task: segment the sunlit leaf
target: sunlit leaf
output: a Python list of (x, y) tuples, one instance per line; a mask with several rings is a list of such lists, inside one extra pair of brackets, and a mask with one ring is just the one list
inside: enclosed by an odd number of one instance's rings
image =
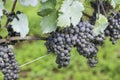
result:
[(94, 31), (95, 35), (98, 35), (104, 32), (105, 28), (106, 29), (108, 25), (109, 24), (107, 19), (104, 15), (100, 14), (99, 16), (98, 14), (99, 18), (100, 19), (96, 20)]
[(118, 5), (120, 5), (120, 0), (111, 0), (111, 4), (113, 7), (114, 8)]
[(21, 37), (24, 37), (28, 34), (29, 30), (28, 23), (28, 19), (26, 15), (21, 13), (21, 14), (16, 15), (18, 16), (19, 20), (18, 21), (15, 17), (14, 19), (12, 23), (11, 22), (12, 26), (12, 27), (14, 30), (15, 31), (20, 33)]
[(65, 0), (62, 5), (61, 9), (59, 11), (60, 13), (58, 19), (57, 25), (61, 27), (67, 27), (71, 25), (71, 24), (75, 26), (78, 24), (82, 16), (82, 12), (84, 9), (84, 7), (82, 3), (78, 1), (70, 0)]
[(53, 12), (47, 16), (43, 17), (43, 19), (42, 19), (40, 24), (42, 28), (43, 33), (49, 33), (56, 30), (57, 26), (56, 25), (57, 13), (55, 12)]
[(3, 14), (4, 5), (2, 1), (3, 0), (0, 0), (0, 16), (4, 15)]
[(34, 7), (38, 4), (38, 0), (18, 0), (21, 2), (19, 3), (25, 6), (29, 6), (29, 5)]

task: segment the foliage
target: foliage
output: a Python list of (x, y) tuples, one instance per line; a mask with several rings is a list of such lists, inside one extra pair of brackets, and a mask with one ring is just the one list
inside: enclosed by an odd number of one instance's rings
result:
[(84, 7), (82, 3), (78, 1), (70, 0), (65, 0), (61, 6), (62, 6), (60, 10), (58, 11), (60, 12), (59, 15), (57, 25), (61, 27), (69, 27), (71, 24), (75, 26), (78, 24), (82, 16), (82, 12), (84, 9)]
[(104, 31), (107, 27), (108, 25), (108, 21), (106, 17), (104, 15), (100, 14), (98, 16), (99, 19), (96, 20), (95, 26), (96, 28), (94, 30), (95, 34), (98, 35), (104, 32)]
[[(1, 35), (4, 39), (6, 36), (7, 34), (8, 36), (8, 32), (6, 28), (1, 28), (0, 31), (0, 37)], [(3, 33), (4, 33), (4, 34), (3, 35)]]
[[(69, 27), (71, 24), (75, 26), (78, 24), (81, 19), (81, 17), (84, 17), (83, 12), (82, 14), (83, 11), (91, 15), (92, 13), (89, 12), (93, 12), (89, 10), (94, 8), (90, 7), (90, 0), (86, 1), (82, 0), (78, 1), (80, 0), (59, 0), (61, 1), (57, 0), (42, 0), (41, 2), (40, 0), (41, 6), (39, 12), (38, 10), (38, 15), (42, 17), (42, 19), (40, 23), (40, 25), (42, 29), (42, 33), (49, 33), (56, 30), (58, 26), (59, 27)], [(19, 0), (20, 4), (22, 4), (24, 6), (32, 6), (34, 7), (38, 5), (39, 3), (39, 1), (37, 0), (32, 1), (34, 0)], [(119, 5), (120, 0), (110, 0), (110, 2), (113, 7), (114, 8), (118, 6), (116, 5)], [(2, 0), (1, 0), (1, 4), (0, 5), (1, 5), (0, 12), (2, 16), (2, 11), (4, 8)], [(98, 27), (97, 29), (98, 33), (95, 32), (97, 36), (99, 34)], [(26, 35), (28, 32), (25, 34), (24, 34), (25, 32), (23, 31), (22, 35)], [(107, 18), (104, 15), (102, 16), (105, 18)], [(103, 26), (105, 25), (100, 25), (99, 23), (99, 26)], [(100, 30), (103, 27), (99, 27)], [(106, 28), (104, 27), (102, 30), (103, 30)], [(107, 23), (108, 22), (104, 23), (107, 24)], [(18, 31), (19, 30), (15, 31), (18, 32)], [(100, 16), (102, 15), (97, 15)], [(98, 22), (101, 23), (103, 22)], [(88, 7), (89, 5), (89, 9)], [(56, 16), (53, 16), (54, 15)], [(27, 24), (26, 25), (27, 27)]]
[[(88, 2), (92, 0), (41, 0), (19, 0), (19, 2), (16, 8), (16, 12), (19, 10), (23, 12), (23, 13), (16, 15), (16, 16), (10, 24), (12, 24), (13, 28), (16, 32), (20, 32), (21, 36), (21, 37), (25, 37), (28, 34), (34, 36), (38, 36), (43, 35), (40, 33), (49, 33), (56, 30), (59, 27), (68, 27), (72, 24), (74, 26), (78, 24), (80, 20), (84, 17), (87, 17), (82, 13), (88, 13), (89, 17), (93, 15), (94, 9), (90, 6), (90, 2)], [(119, 52), (119, 48), (118, 50), (120, 43), (118, 42), (117, 46), (112, 46), (110, 42), (107, 40), (105, 44), (101, 47), (100, 48), (99, 57), (99, 64), (94, 68), (89, 68), (85, 62), (87, 60), (77, 55), (78, 53), (77, 54), (76, 48), (72, 50), (71, 54), (76, 54), (76, 55), (72, 55), (72, 61), (69, 67), (68, 67), (64, 69), (59, 69), (55, 68), (56, 64), (54, 63), (55, 59), (55, 55), (52, 55), (30, 65), (26, 66), (22, 68), (20, 80), (55, 80), (53, 79), (62, 80), (70, 80), (68, 79), (75, 80), (98, 80), (98, 78), (101, 80), (106, 80), (104, 79), (111, 80), (118, 80), (120, 79), (119, 75), (120, 71), (119, 66), (120, 68), (119, 59), (120, 55)], [(39, 56), (43, 56), (47, 51), (44, 45), (45, 41), (40, 41), (32, 42), (34, 41), (31, 41), (27, 42), (17, 43), (15, 46), (15, 50), (17, 57), (17, 59), (20, 64), (21, 65), (38, 57)], [(108, 24), (107, 18), (104, 14), (99, 14), (95, 24), (94, 27), (96, 27), (94, 31), (96, 36), (102, 33), (107, 26)], [(4, 17), (6, 17), (3, 13), (4, 5), (2, 1), (3, 0), (0, 0), (0, 19), (2, 15), (2, 23), (1, 20), (0, 20), (0, 24), (2, 24), (2, 28), (0, 28), (0, 37), (1, 35), (3, 39), (4, 38), (8, 35), (6, 28), (3, 28), (5, 23), (5, 21)], [(109, 0), (109, 2), (115, 10), (120, 10), (119, 3), (120, 5), (120, 0)], [(13, 3), (14, 0), (12, 1), (8, 1), (5, 6), (5, 10), (9, 13), (10, 6), (10, 3)], [(38, 15), (41, 17), (38, 17), (36, 13), (37, 11), (38, 9)], [(88, 21), (88, 17), (84, 19)], [(1, 80), (4, 78), (0, 77)], [(110, 13), (106, 14), (109, 15), (109, 14)]]
[(29, 5), (34, 7), (38, 4), (38, 0), (33, 0), (35, 1), (31, 0), (27, 1), (29, 0), (19, 0), (21, 4), (25, 6), (29, 6)]
[(111, 4), (113, 7), (114, 8), (118, 5), (120, 4), (120, 0), (111, 0)]
[(10, 24), (14, 25), (12, 27), (14, 31), (19, 32), (20, 32), (21, 37), (24, 37), (28, 34), (29, 30), (29, 26), (28, 28), (29, 24), (28, 26), (28, 20), (26, 15), (21, 13), (19, 14), (17, 14), (18, 20), (15, 18), (14, 18), (12, 23)]
[(2, 0), (0, 0), (0, 16), (4, 15), (3, 14), (2, 9), (3, 11), (4, 7)]
[(57, 26), (56, 25), (56, 19), (57, 17), (56, 12), (53, 12), (48, 15), (43, 17), (43, 19), (42, 19), (40, 24), (42, 28), (43, 33), (48, 33), (56, 30)]

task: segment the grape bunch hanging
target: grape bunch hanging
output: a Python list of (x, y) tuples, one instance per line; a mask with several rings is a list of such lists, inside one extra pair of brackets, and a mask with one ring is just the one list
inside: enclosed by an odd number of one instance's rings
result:
[(108, 18), (109, 24), (106, 30), (105, 29), (105, 34), (106, 36), (110, 36), (110, 39), (114, 45), (116, 42), (120, 37), (120, 12), (116, 13), (115, 12), (111, 13), (111, 14)]
[[(15, 60), (15, 56), (16, 57), (14, 53), (12, 48), (9, 48), (8, 44), (6, 43), (1, 43), (0, 46), (0, 69), (4, 75), (4, 80), (17, 80), (19, 78), (19, 74), (20, 70), (18, 62)], [(8, 33), (8, 37), (14, 37), (19, 36), (21, 35), (13, 30), (11, 25), (8, 25), (7, 27)], [(10, 45), (14, 45), (17, 41), (10, 41), (9, 43)]]
[(53, 32), (49, 37), (47, 42), (46, 43), (47, 49), (48, 47), (48, 52), (53, 52), (57, 54), (57, 57), (56, 62), (58, 65), (58, 67), (65, 67), (69, 64), (70, 60), (70, 52), (73, 46), (78, 48), (77, 49), (77, 50), (80, 54), (81, 55), (82, 55), (88, 59), (88, 62), (90, 66), (95, 66), (95, 65), (97, 62), (96, 55), (98, 51), (97, 45), (93, 43), (95, 35), (93, 33), (93, 26), (87, 22), (81, 22), (76, 26), (71, 26), (68, 28), (66, 28), (61, 31), (57, 32)]
[[(15, 56), (16, 57), (12, 48), (9, 47), (9, 45), (13, 45), (18, 41), (15, 40), (13, 41), (8, 42), (10, 43), (2, 42), (4, 43), (0, 43), (0, 69), (2, 72), (4, 76), (4, 80), (17, 80), (19, 78), (19, 74), (20, 70), (18, 62), (15, 60)], [(9, 24), (6, 26), (8, 33), (7, 37), (9, 38), (12, 37), (19, 37), (20, 35), (20, 33), (14, 31), (12, 27), (13, 26)], [(3, 38), (1, 37), (0, 37), (1, 39)], [(12, 22), (12, 17), (11, 20)]]
[(72, 47), (76, 47), (78, 52), (80, 52), (78, 53), (88, 59), (88, 64), (92, 67), (96, 66), (96, 65), (98, 62), (97, 56), (98, 50), (98, 46), (102, 45), (104, 42), (107, 36), (110, 36), (110, 42), (111, 40), (114, 45), (116, 42), (116, 40), (120, 38), (120, 13), (111, 13), (110, 17), (108, 17), (109, 24), (107, 28), (104, 31), (104, 33), (100, 34), (97, 36), (95, 36), (93, 31), (94, 27), (89, 22), (85, 22), (81, 21), (77, 26), (72, 26), (72, 25), (69, 27), (62, 30), (56, 31), (57, 32), (52, 32), (45, 44), (48, 50), (48, 52), (52, 52), (57, 54), (56, 63), (57, 63), (59, 68), (64, 67), (66, 67), (70, 62), (70, 52), (72, 48)]
[(14, 55), (13, 50), (6, 45), (0, 45), (0, 68), (2, 72), (4, 75), (4, 80), (15, 80), (19, 78), (19, 75), (18, 74), (20, 71), (18, 64), (15, 59), (15, 53)]

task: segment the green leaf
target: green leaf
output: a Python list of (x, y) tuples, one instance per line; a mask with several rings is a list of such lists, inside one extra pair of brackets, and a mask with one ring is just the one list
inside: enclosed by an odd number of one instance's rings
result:
[(47, 16), (43, 17), (40, 24), (43, 32), (41, 33), (49, 33), (56, 30), (57, 26), (56, 26), (57, 12), (53, 12)]
[(42, 3), (49, 1), (47, 0), (41, 0)]
[(34, 7), (38, 4), (38, 0), (19, 0), (20, 4), (24, 5), (25, 6), (29, 6), (29, 5)]
[(92, 6), (91, 5), (91, 0), (88, 0), (83, 3), (85, 8), (84, 13), (86, 13), (91, 16), (93, 15), (94, 10)]
[(25, 37), (28, 33), (29, 32), (29, 28), (28, 25), (29, 27), (28, 23), (28, 19), (26, 15), (22, 13), (21, 14), (17, 14), (17, 17), (20, 19), (18, 20), (15, 18), (14, 17), (12, 24), (11, 22), (13, 30), (17, 32), (19, 32), (21, 37)]
[(82, 16), (82, 12), (84, 9), (83, 4), (77, 1), (74, 1), (70, 8), (70, 13), (71, 23), (75, 26), (78, 24)]
[(117, 5), (115, 9), (117, 11), (119, 11), (120, 9), (120, 5)]
[(62, 15), (61, 14), (58, 18), (58, 22), (57, 25), (61, 27), (65, 27), (70, 26), (70, 19), (68, 15), (66, 14)]
[(71, 25), (71, 24), (75, 26), (78, 24), (82, 16), (82, 12), (84, 9), (84, 7), (82, 3), (78, 1), (70, 0), (65, 0), (62, 5), (61, 10), (60, 8), (59, 13), (60, 11), (58, 19), (57, 26), (63, 27), (67, 27)]
[(3, 0), (0, 0), (0, 16), (4, 15), (3, 14), (4, 5), (2, 1)]
[(116, 6), (116, 4), (114, 0), (111, 0), (111, 4), (113, 7), (114, 9)]
[(114, 8), (118, 5), (120, 5), (120, 0), (111, 0), (111, 4), (113, 7)]
[(38, 11), (38, 15), (42, 16), (46, 16), (47, 15), (53, 11), (55, 10), (55, 4), (51, 1), (53, 0), (49, 0), (43, 3), (42, 4), (40, 10)]
[(98, 14), (99, 18), (100, 19), (96, 20), (94, 31), (95, 35), (98, 35), (104, 32), (104, 31), (107, 27), (109, 24), (107, 19), (104, 15), (100, 14), (99, 16)]
[(4, 38), (8, 35), (8, 32), (6, 28), (0, 28), (0, 36)]

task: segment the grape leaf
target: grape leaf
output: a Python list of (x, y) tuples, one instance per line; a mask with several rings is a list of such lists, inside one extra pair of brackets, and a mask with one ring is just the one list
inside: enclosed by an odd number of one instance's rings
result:
[(83, 4), (77, 1), (74, 1), (70, 8), (70, 13), (71, 19), (71, 23), (75, 26), (78, 24), (82, 16), (82, 12), (84, 9), (83, 5), (81, 5)]
[(61, 27), (66, 27), (70, 26), (70, 19), (68, 15), (69, 14), (63, 14), (65, 15), (60, 15), (58, 18), (59, 21), (58, 21), (57, 25)]
[(118, 5), (120, 5), (120, 0), (111, 0), (111, 4), (113, 7), (114, 8)]
[(46, 16), (47, 15), (53, 11), (54, 11), (55, 7), (55, 4), (51, 1), (53, 0), (48, 0), (50, 1), (47, 1), (43, 3), (42, 4), (40, 10), (38, 11), (38, 15), (42, 16)]
[(59, 13), (60, 11), (58, 19), (57, 26), (64, 27), (70, 26), (72, 24), (75, 26), (78, 24), (82, 16), (82, 12), (84, 9), (84, 7), (82, 3), (78, 1), (72, 0), (65, 0), (62, 5), (61, 10), (60, 8)]
[(113, 7), (114, 9), (116, 6), (116, 4), (114, 0), (111, 0), (111, 4)]
[(0, 0), (0, 16), (4, 15), (3, 14), (4, 5), (2, 1), (3, 0)]
[(22, 13), (21, 14), (17, 14), (17, 15), (19, 19), (18, 21), (16, 18), (14, 18), (12, 24), (11, 22), (13, 30), (17, 32), (20, 32), (20, 36), (23, 37), (24, 37), (28, 34), (29, 30), (28, 23), (28, 19), (26, 15)]
[(20, 4), (24, 5), (25, 6), (29, 6), (29, 5), (34, 7), (38, 4), (38, 0), (19, 0)]
[(49, 1), (47, 0), (41, 0), (42, 2), (43, 3)]
[(43, 17), (40, 24), (43, 32), (41, 33), (48, 33), (56, 30), (57, 26), (56, 26), (57, 12), (53, 12), (47, 16)]
[(91, 0), (88, 0), (83, 3), (85, 8), (84, 13), (86, 13), (91, 16), (93, 15), (94, 10), (92, 6), (91, 5)]
[(0, 36), (4, 38), (8, 35), (8, 33), (7, 29), (2, 27), (1, 29), (0, 27)]
[(2, 19), (2, 16), (0, 16), (0, 23)]
[(98, 35), (104, 32), (104, 31), (107, 27), (109, 24), (107, 19), (104, 15), (100, 14), (99, 16), (98, 14), (99, 18), (100, 19), (96, 20), (94, 31), (95, 35)]

